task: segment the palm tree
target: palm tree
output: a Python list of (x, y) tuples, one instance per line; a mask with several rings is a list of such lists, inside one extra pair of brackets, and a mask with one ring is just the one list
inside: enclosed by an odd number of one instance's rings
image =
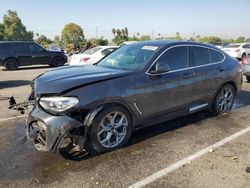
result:
[(114, 27), (112, 30), (113, 35), (115, 36), (116, 32), (116, 29)]

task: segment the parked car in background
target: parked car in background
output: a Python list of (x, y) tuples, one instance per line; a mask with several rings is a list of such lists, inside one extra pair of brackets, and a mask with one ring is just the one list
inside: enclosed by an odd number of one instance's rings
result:
[(0, 42), (0, 66), (4, 66), (5, 68), (9, 70), (13, 70), (18, 69), (19, 66), (37, 65), (42, 64), (47, 64), (56, 67), (64, 65), (67, 61), (67, 56), (63, 53), (65, 52), (57, 51), (49, 51), (45, 49), (38, 44), (34, 42), (13, 41), (5, 42), (7, 41), (4, 41)]
[(223, 48), (223, 50), (231, 56), (239, 60), (241, 60), (247, 56), (249, 53), (250, 55), (250, 44), (248, 43), (238, 43), (234, 44), (231, 44)]
[(117, 46), (98, 46), (85, 51), (82, 53), (75, 54), (71, 56), (70, 65), (80, 65), (93, 64), (97, 62), (105, 56), (109, 54), (113, 51), (119, 47)]
[(37, 77), (32, 83), (32, 91), (28, 102), (32, 105), (27, 124), (27, 131), (39, 151), (58, 151), (66, 139), (72, 140), (71, 144), (82, 150), (87, 146), (96, 152), (107, 152), (120, 147), (128, 141), (133, 130), (197, 112), (203, 110), (210, 110), (215, 114), (227, 113), (232, 107), (236, 94), (240, 91), (242, 83), (242, 72), (238, 61), (212, 45), (208, 45), (200, 43), (183, 41), (147, 41), (124, 46), (116, 50), (101, 60), (97, 64), (88, 66), (71, 66), (49, 71)]
[(243, 73), (246, 77), (247, 81), (250, 82), (250, 55), (246, 56), (244, 59), (243, 57), (242, 63), (242, 67)]
[(221, 49), (226, 47), (230, 44), (221, 42), (219, 43), (212, 43), (213, 46), (214, 44), (217, 48)]

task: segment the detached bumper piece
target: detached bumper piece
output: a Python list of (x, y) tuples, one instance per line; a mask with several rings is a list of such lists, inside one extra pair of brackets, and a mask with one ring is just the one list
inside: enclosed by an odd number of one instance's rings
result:
[(31, 100), (27, 101), (17, 104), (14, 98), (15, 97), (10, 97), (9, 100), (9, 109), (18, 111), (19, 112), (22, 114), (23, 114), (27, 113), (26, 114), (33, 108), (35, 104), (34, 100)]

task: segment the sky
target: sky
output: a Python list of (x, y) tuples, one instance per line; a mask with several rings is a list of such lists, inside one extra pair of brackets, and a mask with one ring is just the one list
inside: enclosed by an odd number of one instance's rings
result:
[(181, 36), (190, 37), (194, 35), (209, 36), (217, 36), (225, 38), (234, 38), (239, 36), (243, 36), (250, 38), (250, 6), (250, 0), (158, 0), (87, 0), (32, 0), (0, 0), (0, 22), (3, 16), (9, 10), (16, 10), (23, 23), (28, 29), (38, 33), (43, 34), (52, 39), (56, 35), (60, 35), (65, 24), (72, 22), (76, 23), (82, 27), (87, 38), (103, 36), (105, 38), (111, 39), (113, 35), (111, 31), (113, 27), (121, 29), (127, 27), (131, 36), (137, 33), (149, 35), (156, 38), (159, 32), (161, 36), (175, 36), (176, 32), (179, 32)]

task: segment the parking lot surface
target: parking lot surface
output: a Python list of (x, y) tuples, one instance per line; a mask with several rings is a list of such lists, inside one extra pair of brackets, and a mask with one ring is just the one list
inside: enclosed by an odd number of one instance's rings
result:
[[(72, 158), (49, 152), (43, 153), (36, 151), (32, 143), (23, 141), (24, 135), (24, 131), (25, 117), (13, 118), (21, 115), (16, 112), (8, 110), (8, 97), (13, 96), (21, 103), (30, 90), (29, 82), (35, 77), (51, 68), (48, 67), (30, 67), (14, 71), (4, 71), (0, 70), (0, 148), (0, 187), (33, 187), (37, 186), (46, 187), (127, 187), (145, 179), (149, 176), (158, 172), (193, 154), (250, 126), (250, 84), (244, 80), (242, 91), (237, 97), (235, 105), (232, 112), (227, 114), (215, 117), (211, 116), (208, 112), (201, 112), (185, 117), (180, 118), (137, 131), (133, 134), (131, 139), (125, 147), (115, 151), (95, 156), (88, 155), (84, 155)], [(147, 187), (249, 187), (250, 183), (250, 173), (246, 173), (246, 168), (250, 166), (250, 131), (230, 141), (219, 147), (214, 149), (182, 166), (146, 185)]]

